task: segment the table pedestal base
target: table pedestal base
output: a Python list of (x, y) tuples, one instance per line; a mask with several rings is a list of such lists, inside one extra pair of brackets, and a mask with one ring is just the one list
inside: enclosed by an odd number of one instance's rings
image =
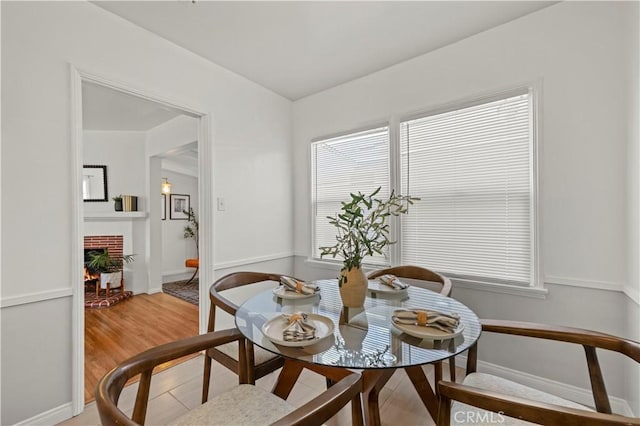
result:
[[(272, 393), (286, 400), (304, 368), (314, 371), (335, 382), (353, 373), (350, 369), (339, 367), (331, 367), (306, 363), (303, 367), (300, 362), (287, 359), (275, 384)], [(362, 399), (365, 423), (371, 426), (380, 426), (381, 424), (378, 400), (380, 392), (397, 369), (391, 368), (385, 369), (374, 369), (362, 370), (363, 384)], [(437, 421), (438, 403), (438, 398), (435, 394), (421, 366), (412, 366), (410, 367), (403, 367), (426, 408), (433, 419)]]

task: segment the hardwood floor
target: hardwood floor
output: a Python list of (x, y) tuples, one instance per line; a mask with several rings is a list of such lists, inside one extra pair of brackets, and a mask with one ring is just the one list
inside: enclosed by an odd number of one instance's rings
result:
[[(95, 386), (101, 377), (120, 362), (153, 346), (198, 334), (198, 310), (197, 306), (163, 293), (157, 293), (152, 295), (142, 294), (134, 296), (109, 308), (95, 309), (85, 309), (85, 402), (94, 401)], [(180, 360), (161, 367), (165, 369), (185, 360)]]

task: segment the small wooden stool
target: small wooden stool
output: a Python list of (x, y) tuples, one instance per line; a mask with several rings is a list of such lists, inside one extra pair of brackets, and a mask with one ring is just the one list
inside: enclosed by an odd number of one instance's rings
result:
[(196, 259), (186, 259), (185, 262), (185, 266), (191, 268), (196, 268), (195, 271), (192, 276), (184, 285), (186, 285), (190, 283), (195, 277), (198, 272), (199, 268), (199, 259), (195, 258)]

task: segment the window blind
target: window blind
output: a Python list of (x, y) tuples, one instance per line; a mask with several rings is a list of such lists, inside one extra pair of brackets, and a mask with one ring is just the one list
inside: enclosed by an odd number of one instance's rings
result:
[(401, 220), (401, 263), (421, 265), (454, 276), (477, 280), (523, 285), (532, 285), (532, 151), (532, 103), (529, 91), (510, 97), (402, 122), (400, 126), (401, 184), (402, 193), (421, 198)]
[[(314, 229), (313, 248), (314, 257), (320, 258), (320, 246), (333, 246), (336, 242), (336, 228), (330, 224), (326, 216), (333, 216), (340, 211), (342, 201), (349, 201), (351, 193), (361, 192), (368, 195), (380, 187), (382, 188), (377, 197), (384, 198), (390, 195), (389, 142), (389, 127), (382, 127), (318, 141), (312, 144), (312, 163), (313, 167), (312, 192), (312, 213)], [(386, 264), (385, 256), (366, 257), (363, 262), (373, 264)]]

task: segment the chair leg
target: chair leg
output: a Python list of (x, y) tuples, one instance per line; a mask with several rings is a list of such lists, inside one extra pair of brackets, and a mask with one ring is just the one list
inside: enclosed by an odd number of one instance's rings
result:
[(198, 266), (195, 270), (195, 271), (189, 280), (185, 283), (183, 284), (185, 285), (189, 284), (195, 277), (198, 272), (199, 268)]
[(364, 422), (363, 409), (361, 402), (361, 394), (357, 394), (351, 402), (352, 424), (354, 426), (363, 426)]
[(254, 348), (252, 342), (248, 341), (246, 343), (246, 379), (248, 384), (255, 385), (255, 369)]
[(434, 377), (435, 389), (434, 389), (436, 396), (440, 396), (438, 394), (437, 383), (442, 380), (443, 370), (443, 365), (442, 361), (437, 361), (439, 362), (434, 363)]
[(211, 367), (212, 358), (205, 353), (204, 360), (203, 386), (202, 393), (202, 403), (204, 404), (208, 399), (209, 387), (210, 385)]
[(448, 362), (449, 362), (450, 377), (450, 381), (453, 382), (457, 381), (456, 380), (456, 368), (455, 357), (451, 357)]

